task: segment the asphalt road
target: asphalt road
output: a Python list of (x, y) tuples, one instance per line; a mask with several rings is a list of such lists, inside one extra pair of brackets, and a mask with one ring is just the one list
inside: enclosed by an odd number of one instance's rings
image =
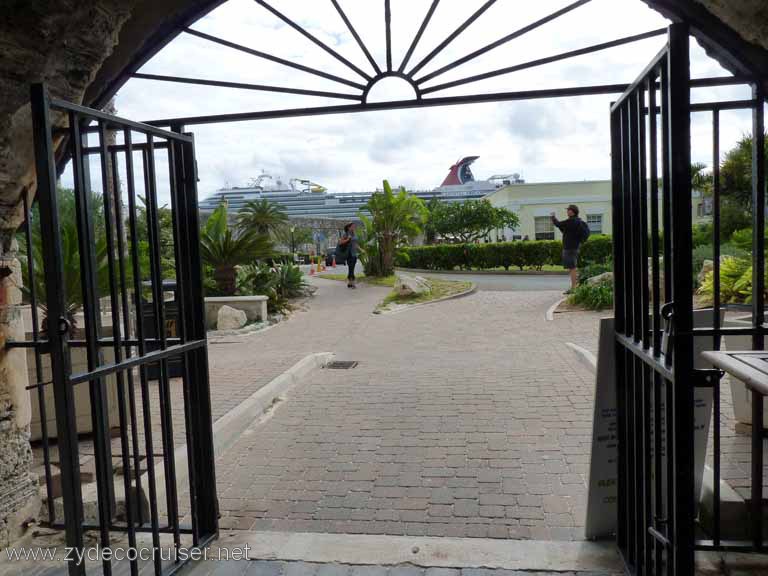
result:
[(510, 275), (470, 274), (439, 274), (419, 273), (420, 276), (431, 277), (449, 280), (470, 281), (476, 284), (479, 290), (492, 291), (521, 291), (566, 290), (569, 286), (569, 278), (564, 275)]

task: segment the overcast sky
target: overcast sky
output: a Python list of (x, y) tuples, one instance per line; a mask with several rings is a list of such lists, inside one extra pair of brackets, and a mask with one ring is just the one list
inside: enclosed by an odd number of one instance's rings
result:
[[(198, 126), (192, 129), (196, 133), (201, 198), (224, 186), (244, 185), (263, 170), (287, 178), (309, 178), (336, 193), (375, 189), (383, 178), (418, 190), (439, 186), (452, 162), (465, 155), (481, 156), (472, 168), (477, 178), (518, 171), (529, 182), (610, 178), (608, 112), (611, 96), (586, 97), (487, 104)], [(639, 0), (596, 0), (427, 84), (435, 84), (666, 26), (668, 22)], [(173, 117), (351, 103), (339, 100), (131, 79), (120, 91), (116, 100), (119, 115), (142, 120)], [(182, 33), (142, 68), (142, 72), (350, 93), (353, 89)], [(436, 96), (631, 82), (664, 44), (664, 36), (439, 92)], [(230, 0), (198, 22), (192, 28), (358, 82), (363, 79), (251, 0)], [(430, 72), (570, 3), (565, 0), (499, 0), (419, 74)], [(272, 4), (368, 73), (373, 70), (329, 0), (272, 0)], [(384, 1), (378, 0), (339, 0), (380, 66), (385, 67)], [(482, 4), (485, 0), (442, 0), (409, 65), (410, 69)], [(393, 60), (397, 68), (427, 10), (431, 0), (392, 0)], [(710, 161), (711, 150), (708, 114), (694, 116), (693, 160)], [(401, 79), (385, 79), (375, 86), (370, 100), (413, 98), (412, 88)], [(723, 150), (749, 129), (749, 117), (742, 112), (723, 115)], [(692, 73), (695, 78), (728, 74), (694, 43), (692, 50)], [(745, 87), (695, 92), (694, 99), (725, 99), (749, 97)]]

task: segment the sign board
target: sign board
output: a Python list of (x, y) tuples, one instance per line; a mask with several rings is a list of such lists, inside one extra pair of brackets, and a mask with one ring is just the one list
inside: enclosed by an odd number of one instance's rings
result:
[[(602, 319), (600, 325), (596, 375), (596, 384), (593, 419), (593, 430), (588, 487), (588, 500), (585, 533), (586, 539), (597, 539), (611, 537), (616, 532), (617, 509), (617, 485), (618, 439), (615, 370), (615, 339), (613, 318)], [(713, 399), (711, 388), (696, 388), (694, 395), (694, 470), (696, 503), (701, 495)], [(712, 336), (694, 338), (694, 367), (698, 369), (712, 368), (699, 357), (703, 351), (712, 349)], [(712, 326), (712, 309), (694, 311), (693, 320), (694, 327)], [(666, 445), (666, 433), (664, 420), (662, 418), (662, 446)], [(725, 314), (721, 311), (721, 325)], [(661, 406), (663, 412), (665, 406), (662, 401)]]

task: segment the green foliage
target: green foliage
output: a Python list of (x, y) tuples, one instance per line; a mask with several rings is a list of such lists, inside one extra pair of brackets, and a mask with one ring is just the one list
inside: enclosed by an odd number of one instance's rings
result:
[(599, 310), (609, 308), (613, 306), (613, 285), (610, 281), (596, 284), (581, 284), (576, 287), (568, 300), (569, 304), (577, 305), (590, 310)]
[[(695, 285), (698, 281), (698, 277), (705, 260), (714, 260), (714, 250), (712, 244), (697, 246), (693, 251), (693, 257), (692, 266)], [(744, 258), (748, 256), (748, 252), (742, 249), (733, 242), (727, 243), (721, 245), (720, 253), (721, 257), (726, 256), (730, 256), (738, 258)]]
[[(754, 245), (753, 238), (753, 229), (750, 227), (735, 231), (731, 238), (731, 243), (736, 247), (746, 253), (751, 253)], [(768, 229), (764, 232), (764, 236), (768, 241)]]
[(402, 187), (395, 193), (387, 180), (383, 180), (383, 192), (374, 193), (364, 207), (371, 216), (360, 215), (364, 227), (358, 239), (366, 275), (379, 276), (388, 276), (392, 274), (397, 253), (422, 231), (422, 227), (427, 217), (427, 210), (422, 200), (410, 194)]
[(237, 220), (237, 224), (240, 229), (245, 230), (253, 229), (257, 234), (264, 235), (269, 235), (284, 227), (288, 221), (288, 217), (285, 211), (278, 205), (266, 199), (260, 200), (253, 200), (246, 203), (238, 213)]
[(460, 203), (439, 203), (431, 207), (429, 214), (429, 228), (437, 235), (449, 241), (459, 243), (470, 243), (487, 237), (492, 230), (504, 228), (515, 228), (519, 222), (517, 215), (504, 208), (495, 207), (487, 200), (470, 200)]
[(693, 249), (703, 245), (711, 244), (713, 240), (713, 223), (702, 223), (693, 226), (692, 233), (692, 243)]
[(733, 233), (738, 230), (751, 226), (751, 216), (745, 207), (729, 197), (721, 197), (720, 224), (721, 241), (726, 242), (730, 240)]
[(213, 276), (219, 291), (224, 295), (234, 295), (236, 287), (236, 266), (261, 258), (269, 256), (272, 252), (272, 245), (268, 236), (257, 233), (255, 229), (229, 228), (227, 220), (227, 209), (226, 204), (221, 204), (210, 216), (203, 227), (200, 234), (201, 254), (202, 261), (213, 269)]
[[(722, 303), (750, 303), (752, 299), (752, 266), (751, 259), (747, 258), (726, 257), (722, 259), (720, 266), (720, 297)], [(712, 302), (714, 297), (714, 271), (709, 271), (697, 292), (705, 302)]]
[[(72, 189), (58, 187), (59, 227), (61, 238), (63, 285), (65, 304), (65, 312), (71, 324), (75, 326), (75, 316), (82, 307), (84, 302), (81, 277), (78, 228), (77, 223), (75, 194)], [(17, 236), (22, 256), (23, 293), (28, 297), (30, 293), (29, 288), (34, 284), (37, 300), (42, 312), (47, 315), (46, 297), (47, 293), (44, 274), (45, 264), (40, 224), (39, 210), (37, 204), (33, 208), (30, 220), (32, 243), (31, 247), (26, 246), (26, 239), (22, 233)], [(98, 294), (103, 296), (109, 292), (109, 280), (108, 257), (104, 224), (103, 202), (101, 195), (93, 194), (89, 198), (90, 218), (92, 223), (95, 242), (95, 271)], [(27, 259), (31, 256), (34, 268), (34, 279), (29, 279)]]
[[(751, 212), (752, 184), (752, 151), (753, 139), (751, 135), (745, 135), (726, 155), (720, 169), (721, 177), (721, 194), (730, 198), (745, 211)], [(768, 169), (768, 147), (766, 146), (764, 162)]]
[[(546, 265), (560, 265), (562, 261), (562, 242), (552, 241), (522, 241), (498, 243), (472, 244), (445, 244), (429, 246), (410, 247), (403, 250), (397, 261), (398, 267), (435, 270), (472, 269), (493, 269), (502, 267), (507, 270), (513, 267), (520, 269), (540, 269)], [(591, 264), (606, 264), (612, 260), (612, 247), (611, 238), (607, 236), (592, 236), (581, 248), (579, 266), (585, 266)]]
[(291, 265), (286, 265), (274, 267), (264, 264), (252, 264), (241, 267), (237, 280), (238, 292), (242, 295), (265, 295), (269, 298), (268, 307), (271, 312), (279, 312), (287, 309), (289, 299), (298, 297), (306, 294), (309, 286), (299, 267)]
[(612, 272), (613, 268), (612, 263), (593, 263), (578, 269), (578, 280), (579, 284), (584, 284), (589, 279), (607, 272)]
[[(172, 211), (165, 205), (157, 207), (157, 214), (159, 234), (158, 238), (161, 272), (163, 279), (175, 279), (175, 260)], [(136, 207), (137, 223), (137, 237), (141, 274), (141, 278), (148, 278), (150, 274), (150, 249), (146, 198), (139, 196), (141, 205)]]

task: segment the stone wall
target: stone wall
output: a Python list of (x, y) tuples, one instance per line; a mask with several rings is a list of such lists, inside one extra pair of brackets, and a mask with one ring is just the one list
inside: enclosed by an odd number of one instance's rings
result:
[(5, 341), (24, 338), (24, 328), (20, 313), (21, 293), (21, 270), (12, 233), (8, 229), (0, 231), (0, 322), (0, 548), (4, 547), (19, 535), (24, 522), (28, 517), (36, 515), (39, 504), (37, 481), (29, 473), (32, 460), (32, 453), (29, 441), (30, 408), (29, 395), (25, 388), (28, 384), (26, 354), (22, 349), (9, 350), (5, 348)]

